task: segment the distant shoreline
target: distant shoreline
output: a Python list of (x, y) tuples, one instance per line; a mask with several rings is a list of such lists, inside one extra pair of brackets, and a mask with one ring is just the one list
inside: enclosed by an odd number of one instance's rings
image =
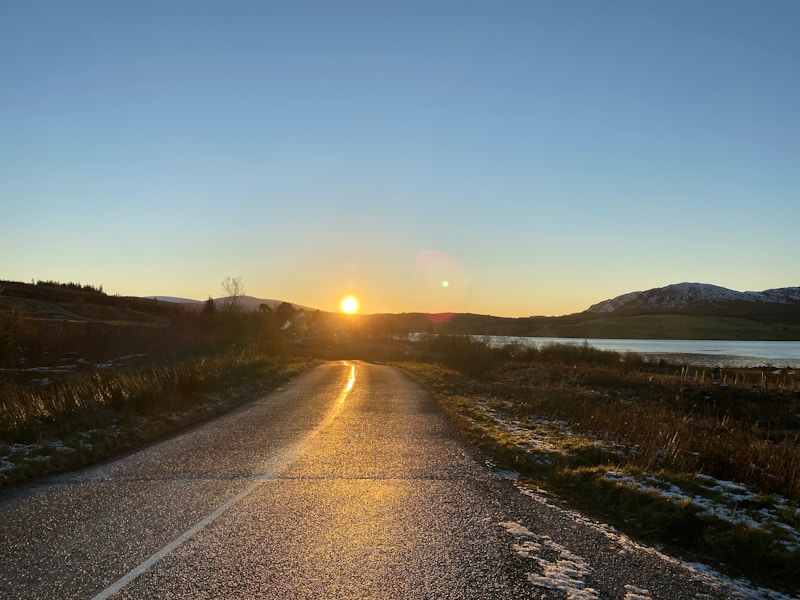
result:
[(668, 362), (688, 364), (707, 367), (742, 368), (753, 368), (766, 367), (800, 369), (800, 341), (721, 340), (642, 339), (606, 339), (521, 336), (473, 336), (485, 340), (491, 345), (500, 346), (512, 343), (541, 346), (550, 343), (586, 344), (601, 350), (636, 353), (653, 361), (664, 360)]

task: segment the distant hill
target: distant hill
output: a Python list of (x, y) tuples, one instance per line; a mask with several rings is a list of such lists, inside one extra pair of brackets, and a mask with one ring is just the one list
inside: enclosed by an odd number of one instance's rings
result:
[(461, 334), (544, 337), (635, 339), (714, 339), (737, 340), (800, 340), (800, 288), (794, 287), (767, 290), (760, 292), (738, 292), (710, 284), (680, 283), (650, 290), (628, 293), (593, 305), (583, 312), (556, 317), (509, 318), (475, 314), (427, 315), (420, 313), (383, 316), (409, 331)]
[(0, 317), (7, 315), (16, 310), (20, 314), (47, 322), (70, 323), (144, 323), (157, 324), (166, 322), (178, 309), (175, 305), (137, 297), (108, 296), (99, 288), (77, 284), (63, 284), (52, 282), (25, 283), (9, 281), (0, 281)]
[[(282, 304), (281, 300), (259, 298), (246, 295), (242, 295), (237, 298), (238, 306), (245, 311), (256, 310), (263, 304), (268, 306), (273, 309)], [(198, 300), (167, 296), (148, 296), (147, 298), (164, 302), (191, 306), (202, 307), (207, 300)], [(224, 306), (230, 299), (230, 297), (221, 297), (212, 299), (219, 306)], [(310, 308), (295, 304), (291, 304), (295, 309), (302, 310), (312, 310)]]
[(168, 302), (178, 304), (202, 304), (202, 302), (197, 300), (185, 298), (176, 297), (168, 296), (148, 296), (145, 298), (164, 302)]
[[(355, 316), (366, 325), (373, 325), (385, 333), (399, 334), (428, 332), (458, 334), (584, 338), (773, 340), (800, 340), (800, 288), (792, 287), (753, 292), (738, 292), (710, 284), (682, 283), (622, 295), (593, 305), (583, 312), (557, 317), (540, 316), (516, 318), (464, 313), (452, 314), (409, 313)], [(163, 323), (177, 317), (186, 310), (199, 310), (206, 301), (162, 296), (148, 298), (108, 296), (99, 288), (77, 284), (60, 284), (52, 282), (25, 283), (0, 281), (0, 319), (15, 309), (23, 309), (26, 315), (51, 322)], [(242, 310), (257, 310), (262, 303), (275, 308), (283, 301), (243, 296), (239, 299)], [(215, 302), (224, 305), (226, 298), (216, 298)], [(293, 305), (296, 309), (313, 310), (299, 305)]]
[[(60, 320), (96, 321), (112, 320), (129, 321), (158, 320), (165, 316), (170, 316), (183, 309), (200, 310), (206, 301), (168, 296), (131, 297), (106, 294), (100, 287), (75, 283), (61, 283), (50, 281), (40, 281), (33, 283), (0, 280), (0, 312), (9, 311), (15, 307), (26, 311), (29, 316), (40, 318), (56, 318)], [(239, 307), (245, 311), (256, 310), (264, 303), (274, 309), (284, 302), (280, 300), (259, 298), (243, 295), (238, 298)], [(229, 298), (214, 298), (218, 306), (223, 306)], [(295, 310), (314, 310), (293, 303)]]
[(716, 309), (730, 308), (734, 306), (741, 310), (745, 306), (759, 310), (763, 304), (800, 305), (800, 287), (792, 287), (772, 289), (759, 292), (740, 292), (709, 284), (686, 282), (648, 290), (628, 293), (592, 305), (586, 312), (599, 313), (649, 313), (654, 311), (675, 310), (687, 311), (712, 307)]

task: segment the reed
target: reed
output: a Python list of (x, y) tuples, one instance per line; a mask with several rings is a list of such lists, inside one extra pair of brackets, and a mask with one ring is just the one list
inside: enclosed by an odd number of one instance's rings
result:
[(768, 493), (778, 493), (800, 501), (800, 407), (794, 391), (800, 381), (793, 371), (768, 369), (707, 369), (645, 362), (639, 355), (600, 351), (585, 345), (550, 344), (541, 348), (511, 347), (492, 349), (472, 340), (461, 340), (453, 336), (430, 346), (439, 362), (473, 378), (472, 387), (478, 386), (494, 397), (512, 401), (509, 410), (521, 418), (542, 418), (567, 422), (576, 433), (636, 450), (624, 459), (630, 467), (644, 470), (667, 469), (683, 472), (700, 472), (719, 478), (740, 481)]
[[(800, 403), (797, 374), (789, 370), (761, 369), (719, 370), (646, 362), (637, 356), (606, 353), (579, 346), (551, 347), (537, 349), (515, 348), (496, 349), (479, 377), (473, 376), (467, 363), (460, 362), (461, 354), (446, 359), (438, 355), (436, 364), (404, 363), (400, 365), (431, 389), (468, 437), (496, 463), (514, 469), (573, 504), (643, 540), (659, 544), (722, 569), (798, 593), (800, 589), (788, 574), (800, 567), (794, 541), (787, 542), (781, 527), (799, 528), (796, 506), (800, 503)], [(691, 503), (675, 503), (667, 497), (620, 486), (605, 477), (611, 471), (639, 481), (662, 480), (666, 489), (678, 484), (691, 498), (700, 476), (743, 485), (755, 497), (733, 505), (732, 510), (748, 510), (753, 503), (779, 507), (785, 498), (788, 504), (778, 511), (781, 522), (773, 532), (727, 522), (711, 516), (699, 517), (700, 509)]]
[[(83, 465), (215, 416), (265, 391), (306, 368), (310, 360), (282, 358), (247, 349), (236, 349), (165, 365), (154, 364), (136, 369), (109, 369), (92, 371), (43, 386), (7, 384), (0, 389), (0, 459), (20, 463), (0, 473), (0, 484), (11, 483), (50, 472)], [(22, 456), (18, 462), (12, 455), (15, 448), (27, 448), (29, 452), (50, 454), (47, 459)], [(48, 452), (54, 448), (67, 448), (69, 452)]]

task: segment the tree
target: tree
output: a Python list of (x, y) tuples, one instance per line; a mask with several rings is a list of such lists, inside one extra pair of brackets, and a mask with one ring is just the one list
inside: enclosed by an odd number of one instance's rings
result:
[(212, 315), (216, 313), (217, 309), (216, 304), (212, 297), (210, 295), (208, 299), (204, 304), (202, 310), (202, 314), (207, 315)]
[(296, 311), (292, 304), (284, 301), (277, 307), (276, 311), (281, 319), (286, 320), (291, 320), (294, 316)]
[(283, 302), (275, 309), (282, 327), (283, 328), (291, 324), (295, 317), (296, 311), (292, 304), (288, 302)]
[(244, 285), (241, 276), (227, 276), (222, 282), (223, 291), (225, 296), (222, 301), (224, 310), (228, 312), (236, 312), (240, 307), (240, 299), (243, 294), (244, 296)]

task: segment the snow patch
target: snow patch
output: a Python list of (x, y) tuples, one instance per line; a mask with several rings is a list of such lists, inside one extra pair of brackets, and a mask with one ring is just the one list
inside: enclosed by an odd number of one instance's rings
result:
[(653, 476), (637, 477), (616, 471), (608, 471), (605, 475), (605, 479), (619, 485), (645, 493), (656, 494), (675, 503), (689, 502), (702, 509), (698, 516), (710, 516), (733, 523), (770, 532), (776, 536), (776, 542), (793, 552), (800, 549), (800, 531), (781, 521), (781, 513), (791, 512), (798, 513), (800, 509), (788, 500), (778, 495), (772, 495), (767, 498), (749, 490), (744, 486), (733, 482), (721, 480), (702, 474), (696, 475), (696, 480), (700, 483), (703, 494), (689, 495), (678, 486), (664, 482)]
[(494, 462), (487, 460), (485, 464), (496, 474), (499, 478), (509, 480), (518, 480), (520, 476), (520, 473), (516, 471), (499, 468)]
[(649, 590), (638, 588), (632, 585), (626, 585), (625, 588), (626, 593), (624, 599), (625, 600), (651, 600), (650, 594)]
[[(546, 493), (527, 484), (515, 483), (515, 487), (523, 494), (550, 509), (565, 515), (579, 525), (588, 527), (604, 536), (619, 547), (619, 554), (624, 555), (634, 550), (652, 554), (671, 564), (682, 567), (728, 597), (739, 600), (759, 599), (764, 600), (796, 600), (796, 598), (771, 589), (757, 587), (748, 581), (739, 579), (732, 579), (701, 563), (691, 563), (666, 555), (654, 548), (641, 545), (609, 525), (589, 518), (579, 513), (554, 504)], [(626, 591), (630, 587), (633, 594), (634, 586), (626, 586)], [(635, 600), (635, 595), (629, 600)]]
[[(592, 570), (587, 561), (554, 541), (547, 535), (537, 536), (523, 525), (512, 521), (500, 523), (512, 537), (521, 541), (512, 547), (522, 557), (533, 561), (541, 573), (535, 572), (528, 574), (528, 581), (536, 586), (565, 592), (568, 600), (594, 600), (600, 597), (598, 591), (587, 586), (586, 580), (592, 576)], [(553, 559), (543, 557), (539, 554), (558, 557)]]

